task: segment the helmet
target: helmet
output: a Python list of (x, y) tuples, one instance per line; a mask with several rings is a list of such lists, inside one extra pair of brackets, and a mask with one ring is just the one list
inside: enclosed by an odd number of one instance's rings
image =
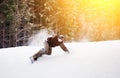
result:
[(63, 35), (59, 35), (59, 39), (63, 39), (65, 37)]
[(64, 40), (64, 36), (63, 35), (59, 35), (58, 37), (58, 41), (61, 42)]

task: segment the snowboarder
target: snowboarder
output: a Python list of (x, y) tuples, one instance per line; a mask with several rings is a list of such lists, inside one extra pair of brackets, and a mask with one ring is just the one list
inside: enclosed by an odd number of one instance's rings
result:
[(64, 36), (62, 35), (53, 35), (52, 37), (48, 37), (46, 41), (44, 43), (44, 48), (43, 48), (35, 54), (34, 55), (30, 57), (30, 59), (32, 63), (38, 59), (38, 57), (40, 57), (44, 54), (51, 55), (52, 53), (52, 48), (58, 46), (60, 46), (64, 52), (69, 53), (69, 51), (64, 44), (63, 40), (64, 42)]

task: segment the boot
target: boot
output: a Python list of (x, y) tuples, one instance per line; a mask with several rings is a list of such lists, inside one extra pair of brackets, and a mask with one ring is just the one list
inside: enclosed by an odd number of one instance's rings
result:
[(42, 52), (40, 51), (33, 56), (33, 57), (36, 62), (37, 58), (42, 56)]

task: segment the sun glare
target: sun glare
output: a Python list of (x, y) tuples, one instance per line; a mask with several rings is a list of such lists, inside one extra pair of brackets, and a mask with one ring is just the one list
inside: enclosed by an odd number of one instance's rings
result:
[[(115, 37), (117, 40), (117, 35), (119, 38), (120, 28), (120, 8), (119, 10), (120, 4), (120, 0), (58, 0), (57, 5), (61, 8), (63, 13), (64, 13), (66, 17), (65, 17), (66, 19), (65, 20), (69, 21), (69, 26), (74, 27), (72, 28), (77, 28), (79, 27), (82, 32), (83, 30), (84, 35), (87, 35), (92, 37), (96, 37), (96, 40), (105, 40), (105, 38), (107, 39), (105, 36), (109, 37), (108, 38), (108, 39), (112, 39), (112, 37)], [(63, 22), (65, 21), (61, 22), (61, 23), (65, 23)]]
[(120, 4), (120, 0), (75, 0), (77, 5), (79, 4), (78, 8), (77, 9), (79, 12), (78, 16), (80, 16), (79, 18), (80, 20), (78, 21), (84, 25), (82, 26), (88, 27), (85, 29), (89, 31), (90, 34), (90, 31), (93, 32), (97, 33), (96, 32), (106, 35), (110, 37), (113, 35), (116, 36), (114, 35), (119, 34), (120, 28), (120, 8), (119, 10)]

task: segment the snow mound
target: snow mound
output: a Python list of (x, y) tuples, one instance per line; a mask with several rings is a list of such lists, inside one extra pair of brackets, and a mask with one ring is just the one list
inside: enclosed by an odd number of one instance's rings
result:
[(51, 56), (44, 55), (43, 57), (38, 59), (39, 60), (32, 64), (30, 63), (29, 57), (38, 51), (42, 47), (32, 46), (28, 46), (16, 47), (10, 48), (0, 49), (0, 77), (3, 78), (120, 78), (120, 41), (118, 40), (114, 41), (110, 41), (96, 42), (76, 43), (66, 43), (65, 45), (69, 48), (70, 52), (70, 54), (64, 53), (59, 47), (53, 48), (53, 52)]

